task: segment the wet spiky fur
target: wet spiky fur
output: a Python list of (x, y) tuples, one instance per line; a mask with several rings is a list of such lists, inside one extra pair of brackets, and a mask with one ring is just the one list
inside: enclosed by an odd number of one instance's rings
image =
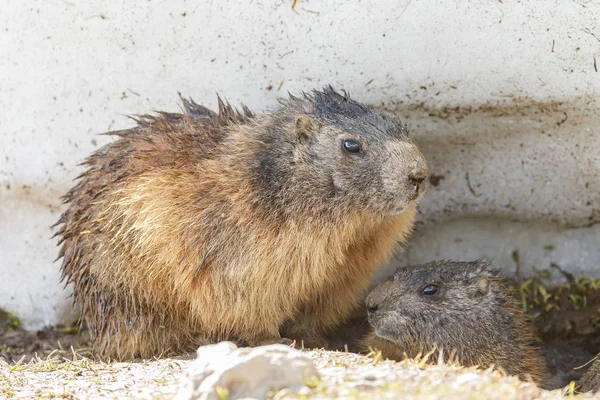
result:
[[(258, 116), (243, 106), (241, 113), (219, 99), (218, 114), (192, 101), (183, 100), (184, 114), (166, 113), (138, 116), (136, 128), (110, 133), (119, 139), (94, 152), (84, 163), (87, 169), (63, 200), (70, 205), (59, 220), (63, 278), (74, 286), (74, 302), (81, 306), (98, 353), (120, 359), (151, 356), (188, 350), (206, 341), (231, 340), (254, 344), (277, 340), (280, 336), (316, 338), (320, 332), (343, 321), (368, 283), (375, 269), (389, 257), (396, 243), (404, 241), (413, 224), (417, 201), (424, 189), (412, 194), (396, 193), (404, 211), (392, 215), (385, 210), (392, 204), (372, 183), (378, 176), (368, 176), (369, 168), (376, 172), (380, 166), (366, 162), (357, 177), (338, 174), (338, 166), (318, 154), (320, 142), (339, 132), (372, 130), (372, 151), (377, 152), (378, 142), (390, 148), (391, 141), (399, 158), (386, 169), (402, 175), (412, 162), (423, 158), (406, 137), (406, 127), (396, 119), (370, 110), (331, 89), (283, 101), (278, 109)], [(364, 187), (352, 192), (353, 179)], [(341, 167), (353, 171), (350, 163)]]
[[(394, 277), (375, 288), (367, 297), (366, 303), (369, 310), (369, 321), (375, 330), (363, 340), (363, 348), (375, 347), (379, 349), (384, 357), (397, 360), (424, 354), (436, 349), (443, 349), (446, 358), (453, 352), (456, 361), (465, 366), (479, 366), (485, 368), (492, 365), (503, 368), (509, 375), (518, 375), (524, 378), (530, 377), (540, 383), (545, 375), (545, 365), (539, 349), (534, 344), (532, 327), (527, 322), (524, 313), (516, 304), (516, 298), (498, 269), (489, 268), (488, 264), (479, 261), (466, 262), (438, 261), (398, 269)], [(440, 288), (438, 293), (431, 297), (422, 295), (421, 290), (429, 283), (434, 283)], [(434, 355), (431, 361), (438, 361)]]

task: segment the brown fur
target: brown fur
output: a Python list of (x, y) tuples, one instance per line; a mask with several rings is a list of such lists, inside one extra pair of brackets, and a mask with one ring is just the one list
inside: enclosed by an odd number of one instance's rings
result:
[[(219, 100), (219, 114), (184, 99), (185, 113), (141, 117), (136, 128), (114, 133), (120, 138), (94, 153), (85, 163), (88, 168), (77, 185), (66, 196), (69, 207), (60, 220), (64, 277), (74, 284), (74, 301), (83, 307), (83, 314), (93, 336), (95, 350), (102, 354), (121, 359), (154, 356), (164, 353), (185, 351), (206, 341), (233, 340), (252, 345), (276, 341), (284, 333), (287, 337), (318, 340), (321, 332), (345, 320), (376, 269), (389, 257), (396, 244), (405, 240), (413, 224), (417, 201), (422, 194), (426, 166), (418, 150), (407, 140), (403, 125), (392, 118), (367, 109), (329, 89), (301, 99), (293, 97), (273, 112), (257, 116), (244, 107), (242, 114)], [(388, 213), (389, 199), (379, 199), (379, 189), (365, 186), (369, 206), (356, 206), (356, 199), (343, 191), (347, 181), (356, 178), (346, 173), (336, 178), (338, 167), (322, 160), (318, 166), (308, 146), (325, 146), (334, 138), (353, 131), (353, 118), (360, 123), (365, 120), (381, 130), (398, 128), (401, 132), (379, 136), (404, 162), (395, 157), (389, 170), (400, 176), (416, 162), (420, 163), (418, 193), (395, 193), (402, 212)], [(337, 144), (325, 158), (353, 162), (347, 155), (339, 154)], [(381, 152), (377, 147), (373, 138), (370, 150)], [(288, 145), (293, 154), (280, 149)]]
[[(515, 298), (505, 280), (499, 274), (499, 270), (490, 270), (486, 264), (479, 262), (459, 262), (442, 261), (398, 269), (394, 278), (379, 285), (367, 297), (366, 304), (369, 311), (369, 321), (374, 329), (363, 341), (363, 349), (378, 348), (384, 357), (395, 360), (400, 360), (426, 354), (434, 349), (442, 349), (446, 358), (454, 351), (457, 360), (461, 365), (487, 367), (491, 365), (502, 368), (509, 374), (532, 379), (540, 383), (545, 376), (545, 363), (538, 348), (533, 343), (533, 332), (522, 311), (515, 303)], [(439, 287), (436, 295), (428, 296), (422, 294), (423, 287), (432, 283)], [(438, 361), (436, 355), (429, 360)]]

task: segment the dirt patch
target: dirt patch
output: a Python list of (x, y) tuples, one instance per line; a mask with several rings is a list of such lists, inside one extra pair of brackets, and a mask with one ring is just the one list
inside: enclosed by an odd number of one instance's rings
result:
[(600, 352), (600, 279), (594, 280), (583, 278), (576, 278), (556, 265), (552, 266), (564, 274), (569, 283), (565, 285), (549, 288), (547, 285), (551, 280), (549, 271), (535, 271), (533, 276), (521, 283), (514, 282), (522, 307), (529, 315), (546, 360), (550, 374), (555, 378), (554, 387), (560, 387), (566, 385), (572, 380), (578, 381), (590, 366), (591, 362)]
[(45, 358), (52, 353), (61, 354), (71, 354), (72, 348), (81, 354), (86, 355), (91, 355), (89, 348), (90, 344), (89, 333), (84, 328), (82, 329), (76, 326), (59, 326), (45, 329), (33, 332), (22, 329), (20, 322), (15, 316), (10, 313), (0, 310), (0, 358), (10, 362), (28, 362), (37, 357)]
[(549, 289), (545, 285), (544, 280), (549, 280), (549, 275), (539, 273), (522, 284), (523, 292), (522, 303), (532, 317), (535, 329), (542, 341), (548, 343), (559, 342), (563, 344), (582, 348), (594, 354), (600, 353), (600, 280), (590, 280), (583, 278), (576, 279), (572, 278), (569, 284)]

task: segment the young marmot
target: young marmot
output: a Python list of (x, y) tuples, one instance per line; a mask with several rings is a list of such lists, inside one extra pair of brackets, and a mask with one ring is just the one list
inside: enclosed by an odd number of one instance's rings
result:
[(69, 207), (59, 220), (63, 277), (74, 285), (74, 302), (81, 306), (97, 352), (116, 358), (146, 357), (187, 350), (206, 341), (231, 340), (250, 345), (273, 342), (283, 338), (317, 340), (322, 332), (344, 320), (366, 288), (375, 270), (391, 256), (393, 248), (410, 234), (418, 202), (425, 190), (426, 160), (408, 137), (407, 127), (399, 119), (364, 106), (330, 88), (281, 101), (279, 107), (259, 116), (244, 107), (241, 113), (219, 100), (219, 113), (183, 99), (184, 114), (163, 113), (141, 116), (135, 128), (112, 133), (120, 138), (95, 152), (84, 162), (88, 169), (64, 198)]
[(546, 375), (543, 358), (533, 342), (533, 334), (507, 283), (500, 275), (500, 270), (490, 268), (483, 262), (462, 262), (440, 261), (398, 269), (392, 279), (376, 287), (366, 298), (369, 322), (375, 330), (363, 341), (364, 346), (378, 348), (384, 357), (396, 360), (427, 353), (435, 348), (443, 350), (447, 358), (455, 350), (456, 360), (463, 365), (487, 367), (493, 365), (503, 368), (509, 375), (518, 375), (522, 378), (529, 376), (538, 383)]

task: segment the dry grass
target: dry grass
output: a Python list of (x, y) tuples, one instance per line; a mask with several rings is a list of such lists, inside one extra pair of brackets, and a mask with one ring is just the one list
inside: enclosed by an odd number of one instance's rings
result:
[(482, 399), (522, 399), (545, 398), (552, 399), (575, 398), (600, 398), (599, 397), (575, 395), (573, 387), (562, 390), (550, 391), (541, 390), (535, 384), (521, 381), (514, 377), (508, 377), (500, 371), (466, 368), (456, 365), (449, 365), (442, 362), (432, 365), (428, 362), (436, 354), (428, 354), (416, 359), (399, 362), (383, 360), (380, 352), (373, 351), (367, 356), (336, 352), (319, 351), (311, 352), (322, 374), (321, 381), (311, 384), (309, 390), (294, 394), (283, 391), (277, 394), (275, 398), (321, 398), (374, 399)]
[[(379, 352), (373, 351), (367, 356), (341, 352), (317, 351), (307, 351), (307, 355), (314, 359), (321, 374), (320, 380), (307, 382), (307, 389), (294, 393), (284, 390), (273, 393), (273, 399), (306, 399), (310, 398), (381, 399), (525, 399), (600, 398), (589, 395), (576, 395), (573, 387), (550, 392), (539, 389), (533, 383), (523, 382), (513, 377), (507, 377), (499, 371), (489, 370), (484, 371), (441, 363), (430, 365), (426, 362), (437, 355), (429, 354), (416, 359), (397, 362), (383, 360)], [(35, 399), (56, 398), (70, 399), (119, 398), (170, 399), (176, 394), (180, 381), (185, 378), (185, 371), (191, 360), (160, 359), (129, 363), (108, 363), (71, 353), (54, 353), (43, 359), (37, 358), (27, 362), (7, 363), (0, 360), (0, 398), (31, 398)]]
[(173, 397), (190, 361), (166, 359), (127, 363), (114, 363), (91, 359), (72, 352), (70, 358), (54, 353), (43, 359), (36, 358), (26, 363), (20, 362), (10, 364), (0, 360), (0, 398), (31, 398), (35, 399), (52, 398), (74, 399), (113, 398), (132, 398), (165, 399)]

